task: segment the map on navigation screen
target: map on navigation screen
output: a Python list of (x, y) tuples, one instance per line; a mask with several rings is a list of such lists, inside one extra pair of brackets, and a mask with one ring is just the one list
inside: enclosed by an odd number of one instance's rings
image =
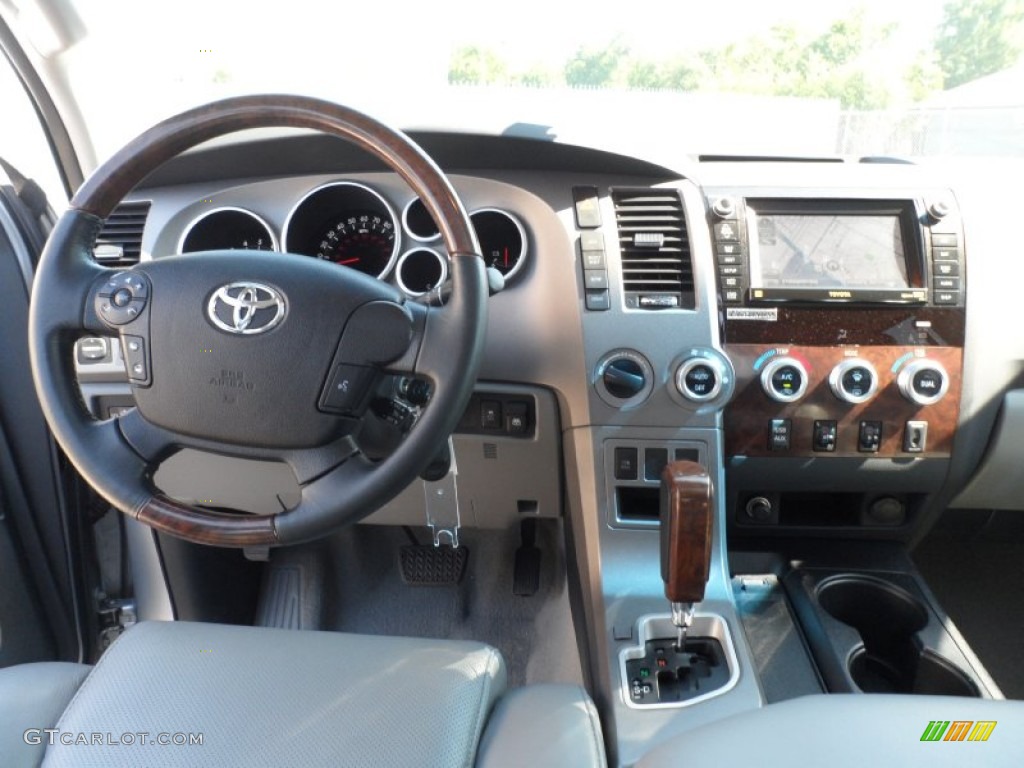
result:
[(752, 252), (752, 284), (757, 287), (796, 288), (820, 288), (839, 287), (850, 288), (895, 289), (909, 287), (899, 217), (878, 215), (786, 215), (757, 215), (757, 258)]

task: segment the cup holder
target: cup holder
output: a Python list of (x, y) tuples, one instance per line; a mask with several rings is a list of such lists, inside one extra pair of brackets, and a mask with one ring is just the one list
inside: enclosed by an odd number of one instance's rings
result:
[(848, 669), (851, 678), (860, 690), (867, 693), (904, 693), (979, 696), (978, 688), (962, 671), (937, 654), (923, 646), (917, 634), (929, 624), (929, 613), (922, 602), (904, 589), (875, 577), (840, 575), (823, 580), (817, 588), (816, 597), (821, 608), (835, 619), (853, 628), (860, 634), (863, 644), (850, 654)]

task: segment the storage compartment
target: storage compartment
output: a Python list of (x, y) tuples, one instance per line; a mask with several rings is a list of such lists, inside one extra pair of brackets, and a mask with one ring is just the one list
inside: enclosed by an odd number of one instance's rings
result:
[(978, 689), (965, 674), (935, 653), (923, 647), (917, 634), (928, 626), (929, 616), (923, 603), (905, 590), (874, 577), (845, 575), (828, 578), (819, 585), (816, 596), (819, 604), (829, 615), (856, 630), (861, 636), (863, 647), (853, 653), (849, 661), (849, 675), (858, 688), (865, 693), (903, 693), (978, 696)]
[(929, 694), (961, 696), (982, 696), (981, 687), (967, 659), (950, 636), (936, 612), (926, 602), (912, 575), (903, 573), (840, 573), (801, 568), (790, 572), (785, 579), (786, 588), (826, 686), (830, 692)]

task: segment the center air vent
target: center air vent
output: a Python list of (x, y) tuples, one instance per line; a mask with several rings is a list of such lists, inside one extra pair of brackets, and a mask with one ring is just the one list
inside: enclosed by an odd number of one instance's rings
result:
[(680, 196), (673, 190), (615, 188), (612, 192), (619, 237), (625, 301), (627, 307), (641, 309), (695, 308), (692, 264), (685, 220)]
[(94, 252), (95, 259), (105, 266), (116, 267), (135, 265), (140, 261), (142, 236), (147, 216), (151, 205), (149, 201), (120, 203), (105, 221), (96, 241)]

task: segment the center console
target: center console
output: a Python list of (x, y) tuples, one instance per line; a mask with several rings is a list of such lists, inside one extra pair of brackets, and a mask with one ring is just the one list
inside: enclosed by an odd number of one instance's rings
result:
[[(593, 687), (607, 716), (615, 759), (627, 765), (659, 740), (730, 714), (806, 693), (887, 691), (988, 697), (999, 693), (915, 573), (903, 548), (945, 481), (959, 421), (965, 336), (967, 265), (962, 221), (952, 193), (939, 187), (865, 183), (845, 187), (707, 184), (702, 188), (684, 181), (651, 189), (578, 190), (573, 199), (591, 201), (587, 217), (573, 216), (580, 273), (579, 292), (589, 373), (589, 426), (570, 430), (566, 443), (569, 487), (581, 489), (573, 526), (587, 545), (577, 548), (591, 590), (585, 603), (600, 677)], [(701, 463), (711, 483), (714, 526), (708, 589), (693, 611), (694, 646), (674, 641), (678, 620), (658, 582), (658, 478), (667, 463), (680, 460)], [(598, 298), (589, 274), (599, 262), (604, 271)]]

